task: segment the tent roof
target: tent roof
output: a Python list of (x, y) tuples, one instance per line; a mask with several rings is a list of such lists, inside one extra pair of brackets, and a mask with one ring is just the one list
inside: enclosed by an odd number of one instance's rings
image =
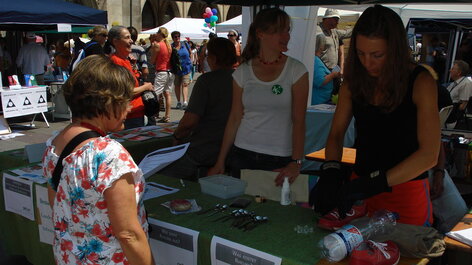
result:
[(152, 29), (147, 30), (142, 32), (144, 34), (152, 34), (157, 32), (160, 27), (165, 27), (168, 31), (170, 33), (174, 31), (179, 31), (181, 34), (181, 39), (185, 38), (196, 39), (208, 39), (209, 33), (213, 31), (203, 26), (205, 23), (204, 19), (189, 18), (185, 18), (175, 17), (170, 21), (162, 25)]
[(234, 29), (238, 31), (239, 32), (241, 32), (242, 19), (242, 15), (240, 15), (228, 20), (223, 22), (216, 25), (216, 29), (218, 33), (224, 32), (228, 32), (229, 30)]
[(205, 2), (208, 4), (221, 4), (238, 5), (245, 6), (268, 5), (274, 5), (297, 6), (306, 6), (315, 5), (319, 6), (330, 5), (344, 5), (367, 4), (371, 5), (376, 4), (395, 4), (418, 3), (430, 3), (445, 4), (443, 3), (452, 4), (456, 3), (461, 4), (471, 2), (466, 0), (181, 0), (179, 1), (196, 2)]
[[(446, 19), (450, 20), (457, 19), (468, 19), (472, 18), (472, 3), (464, 4), (452, 4), (448, 3), (443, 5), (435, 4), (385, 4), (383, 5), (390, 8), (399, 14), (403, 21), (405, 25), (407, 24), (410, 19), (420, 18), (439, 19)], [(359, 11), (361, 12), (371, 5), (367, 4), (363, 5), (323, 5), (323, 7), (328, 7), (346, 10)]]
[(107, 12), (100, 10), (60, 0), (43, 0), (39, 1), (23, 0), (0, 0), (0, 29), (6, 29), (29, 30), (55, 27), (56, 24), (60, 23), (76, 25), (103, 25), (107, 24)]

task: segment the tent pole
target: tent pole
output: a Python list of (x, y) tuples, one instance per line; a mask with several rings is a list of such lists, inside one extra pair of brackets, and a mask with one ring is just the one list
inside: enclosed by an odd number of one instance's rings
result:
[(130, 4), (130, 8), (129, 6), (130, 10), (130, 27), (132, 27), (132, 0), (129, 0)]

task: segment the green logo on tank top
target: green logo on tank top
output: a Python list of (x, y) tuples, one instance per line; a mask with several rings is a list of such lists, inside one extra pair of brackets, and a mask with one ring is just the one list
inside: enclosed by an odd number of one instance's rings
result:
[(272, 88), (272, 93), (276, 95), (278, 95), (282, 93), (283, 91), (283, 87), (277, 84), (278, 85), (273, 85)]

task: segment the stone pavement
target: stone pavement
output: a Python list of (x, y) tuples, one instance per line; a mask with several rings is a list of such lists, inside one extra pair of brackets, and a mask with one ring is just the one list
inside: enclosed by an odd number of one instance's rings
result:
[[(26, 145), (45, 142), (50, 137), (54, 131), (62, 129), (69, 123), (69, 119), (62, 119), (56, 118), (54, 122), (52, 118), (52, 113), (46, 113), (46, 117), (50, 125), (49, 129), (40, 114), (35, 117), (34, 127), (30, 127), (28, 126), (32, 120), (33, 115), (11, 118), (7, 120), (12, 130), (13, 131), (22, 133), (26, 135), (6, 140), (0, 140), (0, 152), (22, 148)], [(175, 93), (172, 93), (172, 101), (171, 105), (172, 107), (170, 116), (172, 121), (177, 121), (181, 119), (184, 113), (184, 110), (175, 109), (177, 102), (175, 95)], [(193, 86), (196, 82), (191, 82), (189, 89), (189, 97), (190, 97)], [(197, 72), (195, 76), (196, 77), (200, 76)], [(160, 112), (161, 117), (165, 112)]]

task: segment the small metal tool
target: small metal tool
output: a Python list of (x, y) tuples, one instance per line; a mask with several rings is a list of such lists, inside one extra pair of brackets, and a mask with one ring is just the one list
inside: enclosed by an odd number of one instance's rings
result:
[(210, 208), (203, 211), (198, 212), (197, 215), (202, 215), (212, 211), (212, 210), (216, 210), (220, 208), (221, 206), (220, 204), (216, 204), (213, 208)]

